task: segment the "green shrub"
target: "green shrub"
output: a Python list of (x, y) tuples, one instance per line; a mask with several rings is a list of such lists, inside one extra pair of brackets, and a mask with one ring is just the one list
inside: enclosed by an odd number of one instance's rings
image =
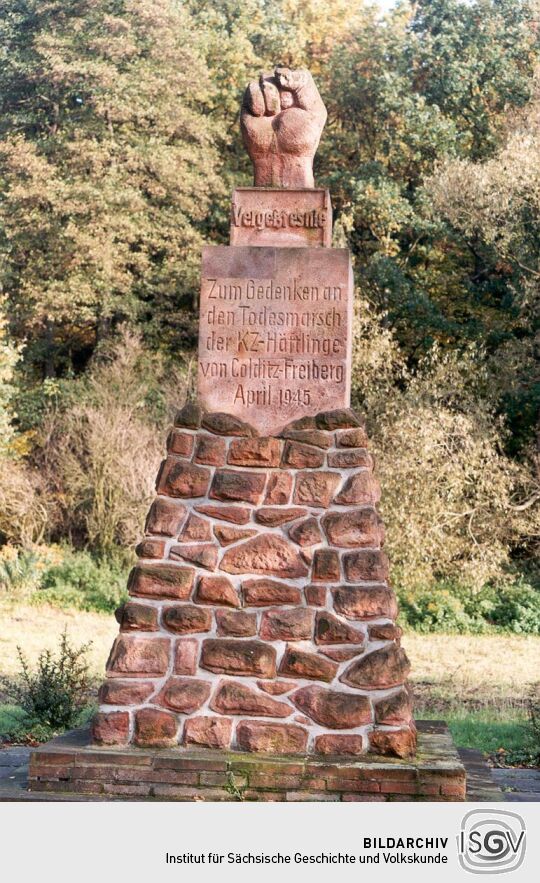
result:
[(451, 592), (449, 588), (436, 587), (410, 592), (398, 593), (402, 617), (410, 627), (420, 632), (437, 632), (480, 633), (487, 630), (487, 624), (480, 618), (472, 618), (464, 607), (462, 600)]
[(118, 562), (108, 559), (97, 559), (87, 552), (68, 552), (62, 562), (49, 567), (43, 572), (39, 591), (34, 594), (33, 601), (46, 602), (59, 607), (73, 607), (86, 611), (113, 612), (126, 597), (127, 570), (123, 562)]
[(19, 646), (18, 653), (21, 671), (19, 678), (10, 680), (5, 683), (5, 690), (10, 701), (23, 710), (27, 717), (26, 726), (40, 726), (55, 731), (66, 729), (74, 725), (89, 699), (91, 684), (88, 662), (86, 658), (90, 643), (76, 647), (71, 644), (65, 630), (60, 639), (56, 654), (48, 649), (39, 654), (35, 670), (31, 669), (27, 658)]
[(480, 597), (491, 606), (488, 617), (493, 624), (507, 631), (519, 634), (540, 634), (540, 591), (522, 581), (513, 584), (486, 588), (480, 593)]

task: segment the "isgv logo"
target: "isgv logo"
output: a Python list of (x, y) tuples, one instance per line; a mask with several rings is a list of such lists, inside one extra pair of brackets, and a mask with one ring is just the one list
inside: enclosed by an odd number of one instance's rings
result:
[(524, 859), (526, 846), (526, 833), (524, 820), (517, 813), (501, 810), (473, 810), (466, 814), (462, 821), (460, 833), (457, 838), (459, 859), (462, 868), (472, 873), (481, 873), (499, 874), (515, 870), (521, 865)]

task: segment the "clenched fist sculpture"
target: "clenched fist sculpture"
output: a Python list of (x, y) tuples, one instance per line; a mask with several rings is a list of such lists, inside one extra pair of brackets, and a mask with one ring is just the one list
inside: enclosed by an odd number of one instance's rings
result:
[(262, 74), (259, 80), (249, 84), (244, 95), (241, 112), (241, 128), (243, 140), (254, 167), (254, 186), (288, 188), (314, 188), (313, 161), (327, 116), (325, 107), (310, 73), (306, 69), (292, 70), (278, 66), (272, 74)]

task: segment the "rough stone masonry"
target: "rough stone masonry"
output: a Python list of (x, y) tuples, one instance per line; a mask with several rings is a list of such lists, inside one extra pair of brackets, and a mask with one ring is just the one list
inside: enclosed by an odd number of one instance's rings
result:
[(415, 752), (416, 735), (407, 680), (409, 665), (400, 643), (395, 595), (388, 583), (388, 562), (383, 551), (384, 531), (377, 509), (380, 494), (363, 419), (350, 408), (352, 274), (347, 250), (331, 248), (331, 207), (328, 192), (314, 188), (312, 162), (327, 114), (309, 72), (278, 68), (247, 88), (242, 110), (242, 132), (255, 169), (255, 187), (236, 191), (231, 218), (231, 245), (204, 249), (199, 352), (199, 398), (180, 409), (169, 437), (143, 539), (136, 550), (140, 560), (129, 577), (129, 600), (118, 613), (120, 632), (111, 651), (93, 730), (94, 741), (102, 745), (185, 746), (276, 754), (361, 755), (367, 752), (405, 757)]

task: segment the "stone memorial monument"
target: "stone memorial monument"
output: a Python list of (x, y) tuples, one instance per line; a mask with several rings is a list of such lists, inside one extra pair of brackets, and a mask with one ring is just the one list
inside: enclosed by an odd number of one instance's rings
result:
[(71, 746), (72, 763), (62, 780), (53, 771), (65, 764), (66, 745), (55, 767), (54, 750), (34, 754), (31, 787), (53, 789), (63, 780), (69, 789), (100, 794), (205, 799), (241, 796), (254, 799), (328, 799), (395, 799), (401, 794), (456, 800), (463, 796), (464, 774), (458, 762), (443, 768), (424, 746), (422, 757), (415, 761), (416, 734), (407, 679), (409, 663), (400, 643), (396, 599), (389, 584), (383, 525), (377, 511), (379, 495), (363, 419), (350, 408), (353, 277), (348, 250), (331, 247), (332, 213), (329, 192), (314, 186), (313, 160), (326, 119), (326, 110), (309, 72), (278, 67), (247, 87), (241, 110), (242, 135), (254, 168), (254, 188), (237, 188), (232, 197), (230, 246), (208, 246), (203, 250), (197, 400), (183, 405), (170, 432), (136, 565), (129, 578), (129, 601), (116, 613), (121, 629), (112, 649), (92, 731), (93, 746)]

